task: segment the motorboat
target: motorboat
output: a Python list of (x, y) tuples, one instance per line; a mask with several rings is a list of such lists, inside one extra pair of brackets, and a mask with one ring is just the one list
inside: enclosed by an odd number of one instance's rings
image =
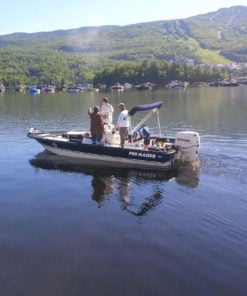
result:
[(235, 80), (216, 80), (218, 81), (213, 81), (208, 83), (209, 86), (212, 87), (232, 87), (239, 86), (239, 83)]
[(243, 78), (238, 78), (237, 81), (237, 83), (242, 84), (247, 84), (247, 78), (245, 77), (241, 77)]
[(150, 82), (145, 82), (147, 83), (143, 83), (135, 86), (134, 88), (138, 90), (152, 90), (155, 86), (155, 84)]
[(30, 91), (28, 92), (34, 94), (38, 94), (42, 91), (40, 89), (35, 86), (31, 86), (28, 91)]
[(134, 86), (130, 83), (126, 82), (123, 84), (124, 89), (132, 89), (133, 87)]
[(54, 85), (45, 85), (47, 86), (43, 86), (42, 90), (46, 92), (49, 92), (54, 93), (56, 90), (56, 86)]
[(124, 91), (124, 86), (119, 83), (116, 83), (110, 87), (112, 88), (110, 89), (120, 91)]
[[(35, 140), (42, 145), (45, 149), (54, 154), (79, 160), (89, 164), (103, 164), (110, 167), (124, 167), (128, 168), (164, 170), (172, 167), (177, 163), (188, 163), (197, 162), (200, 143), (200, 137), (198, 133), (194, 131), (184, 131), (178, 132), (174, 138), (162, 135), (159, 116), (159, 110), (162, 106), (164, 102), (160, 101), (154, 103), (134, 106), (128, 113), (128, 118), (130, 121), (130, 127), (128, 136), (123, 147), (120, 144), (120, 136), (119, 132), (113, 124), (105, 124), (105, 132), (103, 140), (99, 143), (94, 144), (89, 131), (78, 131), (74, 130), (68, 131), (40, 131), (32, 126), (26, 135), (30, 138)], [(132, 129), (131, 120), (137, 114), (139, 114), (144, 111), (145, 115)], [(147, 122), (153, 120), (155, 116), (157, 120), (155, 129), (148, 126)]]
[(67, 88), (67, 92), (69, 93), (73, 93), (80, 92), (84, 91), (84, 88), (80, 86), (70, 86)]
[(170, 89), (186, 89), (189, 84), (190, 83), (183, 81), (176, 80), (172, 81), (166, 86)]
[(5, 88), (4, 84), (0, 84), (0, 93), (4, 93), (5, 92)]

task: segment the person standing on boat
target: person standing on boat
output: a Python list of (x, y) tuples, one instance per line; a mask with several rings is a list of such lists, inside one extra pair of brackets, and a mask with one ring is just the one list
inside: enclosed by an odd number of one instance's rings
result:
[(120, 103), (118, 106), (120, 111), (117, 122), (116, 127), (118, 129), (119, 129), (121, 145), (122, 149), (124, 147), (124, 143), (126, 140), (128, 136), (128, 132), (130, 124), (128, 113), (128, 110), (126, 110), (125, 105), (124, 103)]
[(96, 143), (100, 144), (103, 138), (104, 132), (104, 121), (102, 116), (99, 112), (99, 107), (97, 106), (96, 105), (93, 109), (91, 108), (88, 109), (88, 114), (90, 118), (90, 130), (93, 144), (97, 144)]
[(110, 124), (112, 124), (112, 119), (114, 110), (113, 106), (109, 103), (109, 99), (106, 97), (105, 96), (102, 100), (102, 104), (101, 111), (103, 118), (105, 122), (105, 123)]

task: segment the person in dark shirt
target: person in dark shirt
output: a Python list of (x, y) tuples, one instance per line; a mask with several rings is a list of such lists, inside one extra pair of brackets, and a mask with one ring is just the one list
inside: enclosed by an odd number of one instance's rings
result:
[(104, 123), (102, 115), (99, 112), (99, 107), (97, 106), (96, 105), (93, 109), (91, 108), (88, 109), (88, 114), (90, 118), (90, 130), (93, 144), (100, 144), (103, 138), (104, 132)]

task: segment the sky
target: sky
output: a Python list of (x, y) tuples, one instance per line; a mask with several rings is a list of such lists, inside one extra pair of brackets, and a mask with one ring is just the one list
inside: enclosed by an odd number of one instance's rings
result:
[(0, 35), (22, 32), (28, 33), (72, 29), (89, 26), (116, 25), (127, 25), (160, 20), (165, 20), (180, 19), (215, 11), (221, 8), (227, 8), (238, 5), (247, 6), (247, 0), (124, 0), (120, 1), (114, 0), (42, 0), (3, 0), (1, 4), (0, 31)]

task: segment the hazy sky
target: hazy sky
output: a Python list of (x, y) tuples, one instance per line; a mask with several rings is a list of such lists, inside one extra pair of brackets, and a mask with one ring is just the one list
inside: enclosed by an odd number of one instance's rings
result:
[(72, 0), (68, 1), (64, 0), (6, 0), (1, 2), (0, 35), (18, 32), (25, 32), (29, 33), (33, 32), (50, 31), (62, 29), (70, 29), (88, 26), (115, 25), (125, 25), (158, 20), (167, 20), (185, 18), (218, 10), (220, 8), (224, 8), (239, 5), (247, 6), (247, 0), (152, 0), (124, 0), (120, 1), (114, 0)]

